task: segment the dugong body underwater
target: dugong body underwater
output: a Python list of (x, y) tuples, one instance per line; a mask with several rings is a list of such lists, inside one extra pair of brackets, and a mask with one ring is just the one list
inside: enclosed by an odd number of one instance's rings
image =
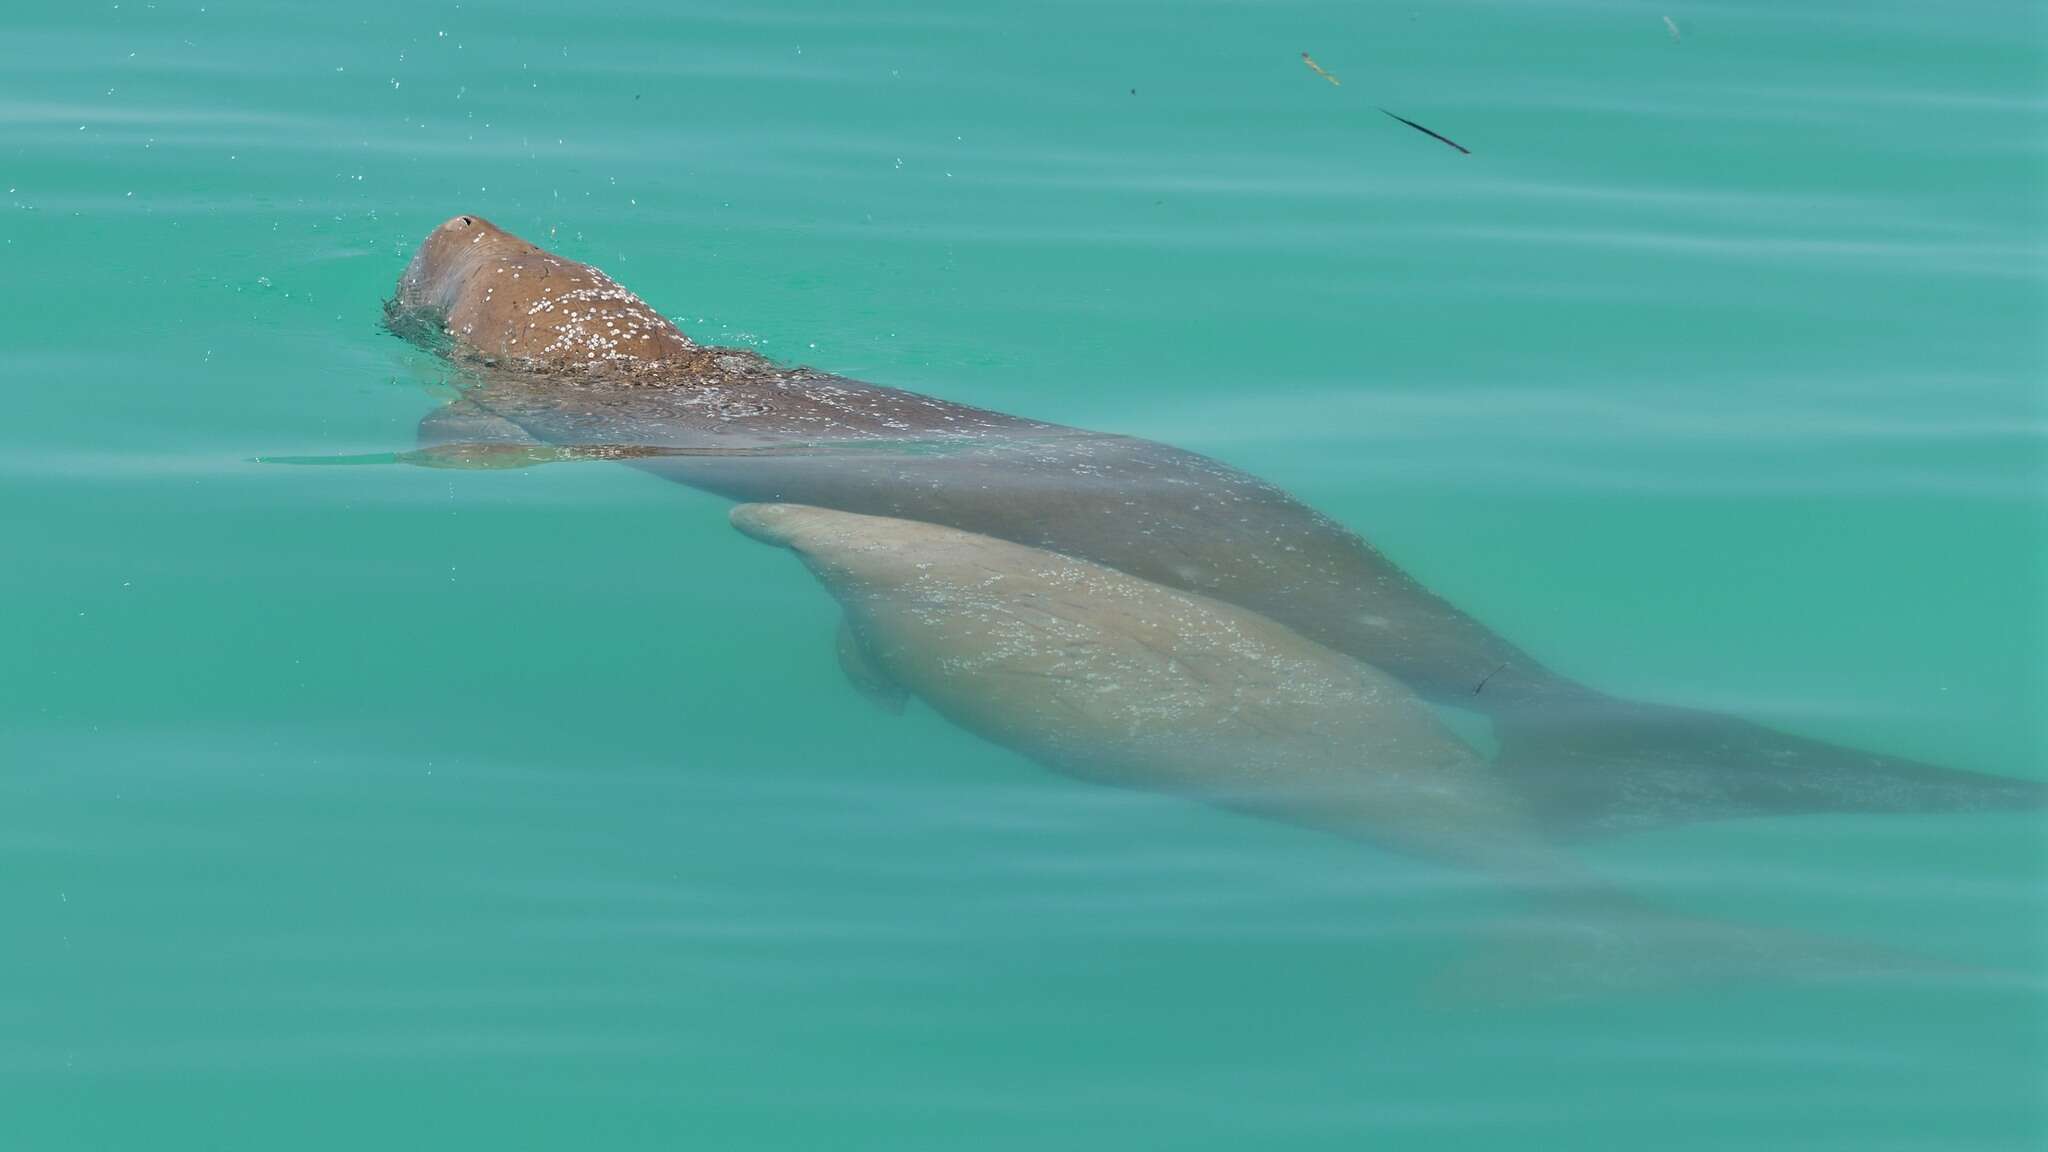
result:
[(732, 524), (753, 538), (792, 550), (842, 605), (841, 657), (870, 693), (913, 693), (959, 726), (1068, 775), (1107, 785), (1166, 792), (1360, 841), (1477, 874), (1528, 899), (1541, 919), (1523, 926), (1517, 946), (1497, 956), (1468, 959), (1441, 978), (1465, 996), (1555, 998), (1752, 978), (1846, 980), (1901, 977), (1926, 969), (1928, 963), (1846, 942), (1681, 915), (1649, 904), (1580, 866), (1539, 822), (1521, 790), (1443, 725), (1433, 710), (1397, 680), (1248, 610), (1058, 554), (937, 525), (799, 506), (747, 504), (731, 511)]
[(391, 329), (447, 353), (465, 378), (461, 398), (421, 422), (422, 442), (455, 460), (489, 457), (489, 447), (542, 446), (615, 460), (741, 501), (796, 504), (947, 528), (1047, 551), (1267, 618), (1301, 638), (1379, 670), (1424, 699), (1486, 713), (1500, 746), (1495, 777), (1510, 781), (1523, 818), (1560, 834), (1624, 830), (1699, 819), (1820, 811), (1904, 812), (2039, 807), (2048, 796), (2041, 782), (1957, 771), (1776, 732), (1735, 717), (1620, 699), (1567, 679), (1422, 586), (1353, 533), (1271, 485), (1208, 458), (1146, 440), (1053, 425), (798, 368), (781, 368), (750, 352), (702, 346), (598, 269), (556, 256), (475, 216), (446, 221), (421, 244), (386, 311)]
[(960, 726), (1068, 774), (1109, 784), (1172, 792), (1457, 863), (1525, 863), (1536, 833), (1519, 798), (1495, 781), (1485, 761), (1447, 729), (1424, 702), (1393, 677), (1306, 639), (1257, 613), (1059, 554), (937, 525), (802, 506), (750, 504), (732, 510), (732, 524), (753, 538), (792, 550), (846, 609), (848, 658), (870, 684), (901, 686)]

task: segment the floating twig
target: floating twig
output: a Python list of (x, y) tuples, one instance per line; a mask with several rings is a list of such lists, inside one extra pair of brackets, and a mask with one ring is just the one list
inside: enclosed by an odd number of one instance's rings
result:
[(1379, 108), (1384, 114), (1453, 148), (1463, 154), (1470, 155), (1470, 150), (1442, 135), (1424, 126), (1393, 113), (1383, 108)]
[(1325, 79), (1334, 86), (1341, 86), (1341, 81), (1318, 64), (1305, 50), (1300, 54), (1306, 66), (1316, 74)]

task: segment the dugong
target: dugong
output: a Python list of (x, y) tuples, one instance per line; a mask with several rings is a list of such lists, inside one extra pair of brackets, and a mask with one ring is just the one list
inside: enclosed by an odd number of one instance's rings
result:
[(1474, 872), (1535, 902), (1543, 919), (1523, 928), (1513, 950), (1454, 967), (1447, 979), (1464, 996), (1548, 998), (1736, 979), (1859, 979), (1924, 973), (1935, 965), (1862, 945), (1673, 914), (1616, 888), (1551, 842), (1524, 794), (1446, 727), (1418, 696), (1394, 678), (1247, 610), (1066, 556), (938, 525), (796, 505), (748, 504), (731, 510), (731, 523), (757, 540), (792, 550), (845, 608), (839, 652), (858, 688), (872, 695), (915, 694), (952, 722), (1063, 773), (1109, 785), (1169, 792), (1327, 832)]
[[(1711, 818), (1830, 811), (1907, 812), (2040, 807), (2048, 793), (2042, 782), (1952, 770), (1774, 731), (1736, 717), (1618, 698), (1566, 677), (1428, 589), (1357, 535), (1266, 482), (1212, 459), (1156, 442), (1045, 423), (800, 368), (778, 366), (746, 350), (705, 346), (600, 270), (552, 253), (470, 214), (436, 227), (405, 269), (386, 314), (392, 330), (445, 353), (462, 367), (463, 395), (421, 423), (431, 462), (472, 467), (551, 459), (610, 459), (744, 502), (797, 503), (944, 526), (1062, 554), (1267, 617), (1307, 639), (1380, 669), (1428, 700), (1486, 713), (1502, 751), (1498, 764), (1546, 823), (1594, 834)], [(1247, 388), (1257, 388), (1256, 359), (1248, 362)]]
[(861, 688), (898, 685), (958, 725), (1067, 774), (1114, 785), (1171, 792), (1522, 879), (1559, 870), (1519, 796), (1411, 690), (1393, 677), (1242, 608), (1052, 552), (933, 524), (796, 505), (746, 504), (731, 510), (731, 523), (752, 538), (791, 549), (845, 608), (840, 655)]

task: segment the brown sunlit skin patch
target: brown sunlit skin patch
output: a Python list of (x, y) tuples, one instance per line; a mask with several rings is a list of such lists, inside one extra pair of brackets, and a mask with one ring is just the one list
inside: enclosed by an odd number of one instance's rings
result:
[(551, 253), (474, 215), (461, 215), (442, 223), (422, 244), (399, 283), (395, 309), (435, 314), (455, 347), (472, 358), (545, 372), (673, 379), (699, 370), (712, 358), (668, 320), (600, 270)]

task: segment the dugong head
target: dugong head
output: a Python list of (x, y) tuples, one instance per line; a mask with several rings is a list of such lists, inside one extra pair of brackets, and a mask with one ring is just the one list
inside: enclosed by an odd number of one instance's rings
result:
[(445, 336), (454, 349), (473, 359), (558, 373), (688, 373), (701, 366), (705, 354), (672, 323), (598, 269), (555, 255), (472, 214), (450, 218), (428, 234), (399, 280), (395, 296), (387, 306), (387, 325), (399, 335), (435, 343)]
[(479, 270), (488, 262), (540, 253), (540, 249), (478, 216), (460, 215), (443, 222), (426, 237), (401, 277), (394, 303), (399, 307), (447, 312)]

